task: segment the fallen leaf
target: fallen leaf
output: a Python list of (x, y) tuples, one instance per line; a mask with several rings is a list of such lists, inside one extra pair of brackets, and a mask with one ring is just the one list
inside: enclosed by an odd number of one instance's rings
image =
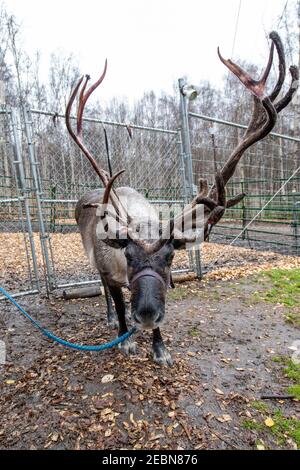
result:
[(220, 395), (224, 395), (224, 392), (221, 390), (217, 388), (214, 389), (216, 393)]
[(200, 400), (195, 403), (197, 407), (201, 407), (203, 403), (203, 400)]
[(94, 423), (94, 424), (91, 425), (89, 429), (90, 432), (98, 432), (102, 431), (102, 426), (99, 424)]
[(230, 362), (231, 361), (229, 361), (225, 358), (221, 358), (221, 361), (227, 364)]
[(160, 435), (152, 435), (154, 436), (150, 437), (150, 441), (152, 441), (160, 439), (164, 437), (164, 435), (162, 434), (158, 434)]
[(129, 418), (131, 423), (136, 427), (137, 425), (136, 421), (134, 419), (133, 413), (131, 413)]
[(232, 419), (230, 415), (226, 414), (223, 415), (219, 417), (217, 417), (217, 420), (220, 422), (225, 423), (223, 422), (228, 422), (232, 421)]
[(105, 409), (101, 411), (101, 416), (104, 416), (110, 414), (112, 411), (113, 410), (109, 408), (105, 408)]
[(113, 381), (114, 379), (114, 375), (108, 374), (104, 376), (103, 376), (101, 380), (102, 383), (108, 383)]
[(171, 425), (167, 427), (167, 434), (170, 435), (172, 434), (173, 430), (173, 426)]
[(134, 378), (134, 383), (139, 386), (142, 386), (143, 384), (143, 382), (137, 378)]
[(58, 433), (53, 433), (51, 437), (51, 439), (53, 442), (57, 442), (57, 441), (59, 437)]
[(264, 424), (268, 427), (271, 427), (275, 425), (275, 424), (272, 418), (268, 417), (269, 418), (266, 418), (264, 422), (266, 423)]
[(256, 448), (257, 446), (257, 450), (265, 450), (265, 446), (262, 444), (257, 444)]

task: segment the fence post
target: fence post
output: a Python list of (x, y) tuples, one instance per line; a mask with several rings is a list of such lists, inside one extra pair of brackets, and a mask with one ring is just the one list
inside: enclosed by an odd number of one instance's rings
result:
[(191, 147), (189, 126), (188, 113), (188, 98), (181, 92), (185, 84), (186, 84), (184, 79), (180, 78), (178, 82), (179, 82), (180, 99), (180, 109), (181, 131), (181, 137), (182, 143), (183, 157), (185, 176), (185, 184), (186, 194), (189, 199), (187, 202), (190, 202), (190, 198), (194, 196), (195, 190), (193, 183), (193, 179), (192, 156)]
[[(247, 224), (246, 209), (245, 198), (243, 198), (242, 203), (242, 230), (243, 228), (243, 231)], [(241, 181), (241, 193), (245, 193), (245, 187), (244, 189), (245, 182), (243, 181)], [(242, 239), (245, 240), (245, 230), (242, 235)]]
[[(193, 182), (193, 173), (192, 156), (189, 123), (188, 110), (189, 99), (182, 93), (183, 88), (186, 84), (185, 79), (181, 78), (178, 80), (180, 97), (180, 110), (181, 132), (181, 141), (182, 153), (184, 176), (184, 189), (185, 203), (190, 203), (193, 198), (197, 193), (197, 188)], [(200, 249), (195, 249), (194, 256), (195, 254), (195, 263), (193, 259), (193, 253), (189, 251), (190, 264), (192, 265), (199, 279), (201, 279), (202, 275), (201, 254)]]
[[(18, 191), (21, 197), (19, 195), (20, 207), (23, 200), (25, 212), (25, 216), (30, 246), (33, 269), (35, 278), (34, 283), (37, 290), (40, 291), (39, 275), (38, 270), (38, 266), (36, 254), (34, 238), (30, 214), (30, 209), (28, 197), (28, 191), (26, 185), (24, 166), (22, 153), (21, 146), (20, 137), (17, 132), (18, 124), (18, 119), (17, 114), (15, 109), (10, 109), (11, 137), (13, 144), (15, 156), (14, 164), (17, 178), (17, 187)], [(28, 260), (29, 266), (29, 273), (30, 271), (30, 263)], [(19, 208), (22, 210), (22, 207)]]
[(32, 137), (33, 134), (32, 129), (32, 119), (30, 110), (23, 106), (22, 110), (24, 118), (26, 141), (27, 139), (29, 161), (33, 180), (33, 184), (37, 206), (37, 212), (39, 225), (40, 237), (43, 259), (46, 273), (45, 277), (47, 294), (55, 288), (55, 283), (54, 272), (51, 260), (51, 250), (49, 242), (49, 237), (45, 228), (41, 199), (42, 193), (41, 183), (39, 177), (37, 169), (38, 164), (36, 160), (35, 153), (33, 145), (34, 145)]
[[(53, 234), (56, 230), (56, 205), (51, 203), (50, 214), (50, 230)], [(50, 188), (50, 199), (54, 199), (53, 200), (57, 199), (56, 191), (57, 187), (55, 184), (54, 186)]]
[(294, 236), (295, 244), (295, 255), (299, 255), (300, 254), (299, 235), (300, 237), (299, 230), (299, 221), (298, 223), (300, 206), (300, 201), (296, 201), (296, 199), (294, 195), (293, 208), (293, 224), (292, 222)]

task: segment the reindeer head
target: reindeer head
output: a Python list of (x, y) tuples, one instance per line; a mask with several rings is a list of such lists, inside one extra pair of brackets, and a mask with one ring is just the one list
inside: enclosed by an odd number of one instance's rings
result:
[[(171, 267), (175, 250), (186, 246), (187, 238), (180, 237), (173, 225), (181, 219), (174, 219), (162, 229), (157, 218), (151, 218), (151, 211), (139, 221), (138, 225), (134, 226), (127, 210), (126, 197), (117, 190), (116, 192), (121, 204), (117, 206), (118, 214), (114, 205), (107, 203), (111, 198), (110, 191), (111, 185), (109, 184), (104, 193), (102, 203), (96, 204), (97, 208), (96, 214), (97, 218), (97, 238), (102, 240), (108, 245), (115, 249), (120, 249), (124, 251), (127, 267), (127, 276), (131, 294), (131, 313), (138, 327), (146, 329), (156, 329), (165, 317), (165, 302), (167, 289), (170, 285), (171, 275)], [(149, 210), (148, 202), (141, 198), (145, 211)], [(123, 188), (124, 193), (131, 192), (130, 188)]]
[[(226, 199), (226, 185), (234, 173), (237, 165), (245, 151), (252, 145), (267, 136), (273, 128), (276, 122), (278, 113), (290, 103), (298, 87), (298, 70), (295, 66), (290, 67), (292, 82), (287, 92), (281, 99), (277, 100), (285, 80), (286, 71), (285, 58), (282, 43), (277, 33), (273, 32), (269, 35), (272, 42), (267, 66), (260, 81), (254, 80), (242, 69), (231, 61), (223, 59), (218, 49), (220, 59), (239, 79), (254, 96), (254, 106), (251, 121), (243, 137), (222, 168), (215, 176), (215, 184), (209, 189), (207, 180), (203, 179), (199, 180), (199, 192), (188, 207), (183, 210), (182, 214), (170, 220), (160, 232), (156, 239), (144, 239), (138, 236), (138, 231), (132, 230), (130, 226), (132, 220), (118, 194), (113, 188), (113, 184), (116, 179), (124, 170), (110, 177), (106, 171), (99, 167), (96, 161), (82, 141), (82, 118), (85, 105), (90, 95), (101, 83), (106, 73), (107, 63), (99, 80), (86, 91), (89, 75), (81, 78), (73, 91), (66, 110), (66, 125), (71, 136), (89, 160), (104, 185), (105, 189), (102, 204), (91, 204), (100, 208), (99, 218), (103, 224), (105, 233), (104, 242), (115, 248), (124, 249), (127, 265), (128, 278), (132, 294), (132, 314), (137, 324), (145, 328), (155, 329), (163, 319), (165, 311), (165, 300), (166, 290), (169, 284), (170, 272), (175, 249), (184, 248), (188, 242), (192, 242), (195, 238), (186, 238), (181, 234), (185, 232), (184, 222), (188, 213), (190, 214), (191, 228), (196, 229), (198, 218), (194, 216), (197, 209), (201, 204), (204, 208), (204, 238), (207, 238), (212, 228), (222, 217), (227, 209), (239, 203), (246, 194), (240, 194), (230, 200)], [(275, 47), (279, 60), (279, 70), (278, 79), (272, 92), (268, 95), (266, 91), (266, 84), (273, 61)], [(70, 121), (70, 114), (72, 106), (81, 86), (77, 116), (77, 133), (73, 131)], [(108, 203), (113, 207), (114, 218), (118, 220), (119, 229), (112, 234), (108, 218)]]

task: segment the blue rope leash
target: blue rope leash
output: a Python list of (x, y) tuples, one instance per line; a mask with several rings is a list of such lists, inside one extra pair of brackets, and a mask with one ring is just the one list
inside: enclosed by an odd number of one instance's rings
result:
[(123, 342), (133, 334), (136, 330), (135, 326), (128, 332), (121, 336), (108, 343), (101, 345), (82, 345), (66, 341), (59, 337), (55, 335), (43, 327), (35, 320), (17, 303), (13, 297), (0, 286), (0, 292), (15, 306), (19, 309), (26, 318), (30, 320), (33, 325), (44, 335), (48, 338), (66, 347), (82, 351), (102, 351), (113, 347)]

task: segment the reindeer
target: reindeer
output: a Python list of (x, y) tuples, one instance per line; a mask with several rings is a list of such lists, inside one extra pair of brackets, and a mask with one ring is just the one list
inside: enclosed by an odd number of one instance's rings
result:
[[(82, 120), (85, 104), (92, 93), (102, 82), (106, 73), (107, 61), (100, 79), (85, 91), (90, 77), (81, 78), (72, 93), (66, 109), (66, 126), (72, 138), (89, 160), (104, 186), (104, 190), (88, 191), (77, 203), (75, 214), (85, 250), (92, 265), (97, 267), (105, 290), (107, 305), (108, 325), (117, 325), (119, 336), (127, 332), (125, 313), (126, 309), (121, 287), (129, 287), (131, 291), (131, 314), (137, 329), (153, 329), (153, 358), (158, 364), (172, 366), (172, 357), (166, 349), (159, 329), (165, 317), (165, 299), (170, 277), (170, 273), (175, 250), (184, 248), (191, 239), (178, 234), (182, 228), (180, 218), (171, 219), (159, 232), (159, 236), (155, 239), (148, 236), (149, 220), (152, 226), (159, 227), (160, 222), (156, 211), (142, 195), (130, 187), (113, 188), (113, 183), (124, 170), (111, 177), (104, 169), (100, 167), (84, 143), (82, 133)], [(268, 64), (260, 80), (255, 80), (245, 71), (230, 60), (225, 60), (218, 49), (219, 58), (253, 95), (254, 101), (253, 113), (248, 128), (222, 168), (215, 174), (215, 182), (209, 190), (207, 179), (199, 180), (199, 191), (190, 204), (190, 210), (194, 211), (200, 204), (204, 207), (204, 238), (207, 239), (212, 227), (220, 221), (227, 208), (233, 207), (241, 201), (246, 194), (240, 194), (227, 201), (225, 187), (232, 176), (242, 156), (248, 148), (268, 135), (275, 125), (278, 115), (291, 101), (298, 87), (298, 70), (294, 65), (289, 68), (292, 81), (288, 90), (281, 99), (277, 99), (284, 83), (286, 74), (285, 56), (282, 43), (277, 33), (273, 31), (270, 35), (271, 43)], [(267, 95), (266, 84), (271, 69), (275, 48), (279, 59), (278, 79), (271, 93)], [(107, 204), (112, 206), (112, 211), (120, 224), (120, 229), (113, 238), (109, 226)], [(133, 354), (137, 351), (135, 343), (131, 337), (120, 345), (120, 349), (127, 354)], [(72, 106), (79, 92), (76, 133), (72, 128), (70, 115)], [(104, 225), (105, 237), (98, 237), (98, 228)]]

